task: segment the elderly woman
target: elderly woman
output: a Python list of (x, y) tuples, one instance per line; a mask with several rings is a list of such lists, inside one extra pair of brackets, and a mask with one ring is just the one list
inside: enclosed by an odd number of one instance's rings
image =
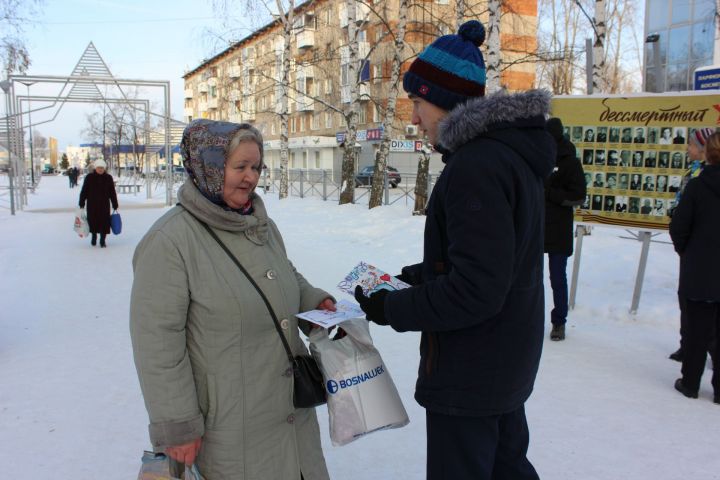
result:
[(91, 246), (97, 246), (97, 235), (100, 234), (100, 247), (106, 248), (106, 236), (110, 231), (110, 205), (114, 210), (118, 210), (118, 202), (113, 178), (110, 174), (106, 172), (106, 163), (102, 160), (97, 160), (94, 164), (94, 171), (86, 176), (80, 193), (79, 202), (79, 207), (84, 209), (87, 202), (87, 215), (89, 230), (91, 234)]
[[(310, 285), (288, 260), (280, 233), (268, 215), (262, 200), (255, 192), (263, 162), (263, 140), (259, 131), (250, 125), (196, 119), (184, 131), (181, 148), (189, 178), (177, 193), (181, 206), (173, 207), (150, 228), (135, 250), (130, 322), (135, 362), (150, 421), (149, 429), (152, 445), (182, 464), (196, 463), (205, 479), (315, 480), (328, 478), (314, 409), (296, 409), (293, 405), (293, 373), (277, 329), (283, 333), (294, 355), (308, 353), (299, 335), (296, 313), (317, 308), (334, 310), (334, 302), (328, 293)], [(278, 329), (258, 292), (201, 223), (207, 224), (250, 274), (269, 301), (280, 323)]]
[(675, 388), (688, 398), (698, 398), (701, 377), (705, 368), (707, 350), (712, 344), (713, 370), (712, 383), (715, 403), (720, 403), (720, 342), (713, 342), (714, 333), (720, 331), (720, 284), (717, 280), (717, 273), (720, 269), (720, 258), (717, 254), (717, 246), (720, 241), (720, 133), (713, 133), (705, 143), (705, 155), (706, 165), (699, 176), (690, 180), (672, 218), (670, 232), (675, 250), (680, 256), (680, 276), (678, 294), (684, 302), (683, 307), (685, 317), (682, 334), (682, 378), (676, 379)]

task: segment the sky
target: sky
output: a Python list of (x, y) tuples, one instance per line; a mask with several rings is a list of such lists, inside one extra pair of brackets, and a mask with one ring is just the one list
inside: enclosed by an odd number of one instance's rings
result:
[[(47, 0), (34, 22), (26, 27), (25, 32), (32, 63), (28, 74), (69, 76), (91, 41), (116, 78), (152, 80), (169, 80), (171, 84), (171, 111), (174, 118), (182, 120), (184, 87), (182, 75), (227, 46), (230, 39), (238, 40), (249, 33), (242, 22), (228, 16), (224, 21), (214, 12), (211, 0), (154, 0), (150, 1), (130, 0)], [(53, 117), (46, 110), (33, 115), (33, 123), (42, 135), (57, 137), (61, 151), (68, 145), (78, 145), (85, 141), (82, 134), (85, 123), (85, 114), (98, 108), (85, 104), (66, 104), (53, 122), (40, 124)], [(30, 89), (31, 94), (56, 95), (60, 91), (34, 84)], [(151, 98), (162, 92), (158, 89), (144, 93)], [(158, 110), (162, 109), (162, 96), (155, 101)], [(26, 94), (25, 86), (20, 86), (19, 94)]]
[[(143, 449), (150, 449), (146, 414), (132, 358), (128, 324), (129, 299), (132, 282), (131, 258), (136, 245), (151, 225), (167, 211), (163, 189), (118, 196), (124, 231), (108, 238), (105, 250), (74, 234), (72, 224), (79, 189), (69, 189), (66, 176), (43, 176), (26, 209), (11, 217), (5, 189), (0, 188), (0, 334), (0, 462), (5, 479), (126, 480), (137, 476)], [(641, 247), (624, 229), (597, 226), (584, 241), (576, 306), (569, 314), (566, 341), (548, 341), (552, 291), (545, 281), (546, 337), (534, 392), (526, 404), (530, 433), (529, 457), (542, 479), (558, 480), (635, 480), (720, 479), (720, 458), (718, 454), (720, 406), (712, 402), (711, 368), (705, 368), (698, 399), (688, 399), (674, 390), (673, 383), (680, 375), (680, 364), (666, 357), (678, 347), (679, 314), (676, 293), (679, 262), (666, 233), (656, 236), (651, 246), (638, 314), (628, 314)], [(276, 191), (263, 196), (270, 216), (277, 224), (293, 264), (310, 282), (340, 298), (353, 299), (335, 287), (360, 259), (392, 273), (421, 259), (424, 217), (412, 215), (413, 201), (368, 210), (362, 203), (341, 206), (314, 196), (278, 200)], [(400, 429), (376, 432), (339, 448), (330, 444), (328, 407), (317, 407), (323, 450), (332, 479), (340, 480), (421, 480), (425, 478), (425, 412), (413, 399), (418, 361), (419, 334), (401, 333), (371, 323), (370, 332), (408, 412), (410, 424)], [(0, 187), (7, 185), (7, 177), (0, 175)], [(392, 189), (393, 200), (404, 188)]]

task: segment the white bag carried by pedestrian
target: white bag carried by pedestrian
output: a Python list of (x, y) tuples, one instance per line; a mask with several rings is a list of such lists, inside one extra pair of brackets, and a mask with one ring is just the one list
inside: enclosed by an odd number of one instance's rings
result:
[(329, 424), (331, 441), (334, 446), (343, 446), (371, 432), (386, 429), (403, 427), (409, 423), (408, 416), (395, 386), (379, 353), (373, 345), (366, 319), (359, 318), (342, 322), (339, 326), (348, 334), (341, 339), (331, 340), (326, 329), (314, 329), (310, 335), (310, 349), (323, 374), (328, 395)]
[(89, 236), (89, 227), (87, 219), (87, 215), (85, 210), (80, 208), (76, 208), (74, 222), (74, 231), (82, 238)]

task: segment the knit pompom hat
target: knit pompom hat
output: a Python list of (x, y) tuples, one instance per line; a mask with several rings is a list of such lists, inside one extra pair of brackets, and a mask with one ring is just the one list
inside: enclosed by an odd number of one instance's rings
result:
[(690, 134), (689, 141), (694, 143), (694, 144), (702, 149), (704, 149), (708, 138), (716, 131), (712, 128), (704, 127), (696, 130)]
[(427, 47), (411, 64), (403, 79), (403, 88), (407, 93), (424, 99), (445, 110), (449, 110), (473, 97), (485, 96), (486, 73), (484, 60), (479, 48), (485, 40), (485, 28), (478, 20), (471, 20), (461, 25), (457, 35), (445, 35), (438, 38)]
[(101, 168), (106, 169), (107, 167), (107, 165), (105, 161), (101, 159), (99, 159), (94, 162), (94, 167), (97, 168)]

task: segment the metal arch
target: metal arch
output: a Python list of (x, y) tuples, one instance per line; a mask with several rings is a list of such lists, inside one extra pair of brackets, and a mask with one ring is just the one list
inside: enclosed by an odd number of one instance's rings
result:
[[(55, 120), (65, 103), (82, 103), (125, 104), (131, 109), (145, 113), (145, 126), (140, 128), (145, 132), (146, 156), (152, 144), (153, 134), (150, 130), (150, 116), (162, 118), (162, 129), (155, 138), (162, 141), (167, 157), (166, 205), (173, 205), (172, 150), (172, 140), (178, 141), (186, 123), (171, 118), (170, 104), (170, 81), (115, 78), (91, 41), (69, 76), (39, 75), (10, 75), (6, 81), (0, 82), (5, 95), (6, 109), (4, 118), (0, 120), (0, 145), (8, 150), (11, 168), (11, 209), (13, 216), (17, 205), (20, 209), (27, 204), (27, 193), (28, 187), (25, 172), (25, 159), (23, 129)], [(150, 111), (148, 99), (129, 99), (122, 86), (161, 88), (163, 92), (164, 109), (162, 114)], [(26, 85), (64, 83), (59, 94), (55, 96), (27, 95), (16, 95), (15, 83), (22, 83)], [(52, 118), (23, 126), (23, 115), (55, 108)], [(110, 97), (102, 92), (98, 86), (115, 86), (122, 98)], [(30, 108), (30, 100), (51, 103), (39, 108)], [(28, 102), (28, 111), (22, 111), (23, 102)], [(151, 196), (149, 181), (146, 195)], [(145, 108), (137, 108), (138, 104)]]

